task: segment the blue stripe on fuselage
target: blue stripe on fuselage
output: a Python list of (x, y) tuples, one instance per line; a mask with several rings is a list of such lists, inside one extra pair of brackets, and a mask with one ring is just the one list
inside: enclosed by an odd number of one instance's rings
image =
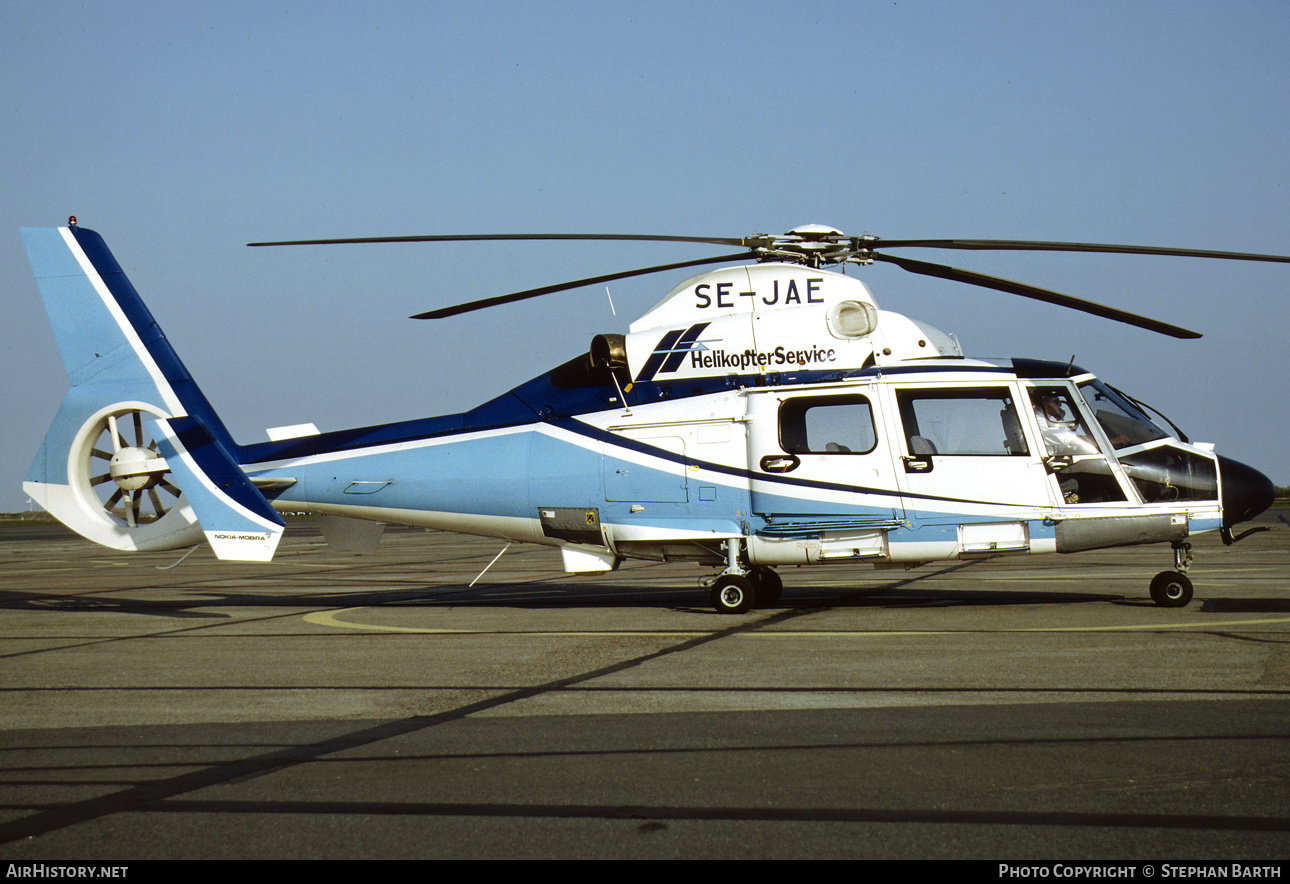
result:
[[(463, 413), (335, 431), (303, 437), (243, 446), (241, 461), (247, 465), (347, 451), (356, 451), (368, 447), (425, 440), (465, 432), (530, 424), (621, 408), (618, 389), (611, 383), (582, 387), (561, 386), (555, 379), (562, 369), (587, 357), (579, 356), (564, 365), (537, 377), (492, 400)], [(859, 376), (860, 370), (685, 378), (664, 382), (635, 382), (627, 404), (635, 406), (670, 400), (679, 400), (742, 387), (760, 387), (833, 381)], [(622, 438), (608, 434), (615, 442), (623, 442)]]
[[(387, 445), (439, 440), (476, 433), (484, 429), (503, 429), (507, 426), (476, 427), (466, 426), (475, 412), (318, 435), (247, 447), (247, 452), (259, 456), (247, 465), (285, 460), (305, 459), (319, 455), (351, 452), (356, 456), (363, 456), (363, 449)], [(901, 501), (915, 500), (948, 504), (981, 504), (987, 501), (924, 494), (902, 493), (895, 489), (870, 487), (800, 478), (787, 475), (751, 471), (745, 467), (700, 460), (598, 428), (572, 417), (543, 419), (529, 410), (529, 420), (515, 420), (510, 426), (545, 423), (606, 444), (717, 474), (797, 488), (870, 495), (890, 498), (892, 507), (902, 507)], [(294, 465), (273, 472), (300, 472)], [(589, 468), (599, 477), (598, 458)], [(285, 496), (298, 499), (298, 492)]]

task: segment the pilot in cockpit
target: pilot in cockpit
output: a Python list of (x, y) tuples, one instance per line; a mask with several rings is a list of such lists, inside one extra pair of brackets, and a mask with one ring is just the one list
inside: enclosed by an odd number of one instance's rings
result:
[[(1041, 430), (1043, 442), (1051, 461), (1051, 466), (1065, 503), (1069, 504), (1123, 501), (1125, 497), (1105, 455), (1100, 449), (1077, 407), (1070, 391), (1064, 388), (1032, 388), (1031, 397), (1037, 422)], [(1111, 436), (1112, 445), (1117, 445), (1116, 437)]]
[(1098, 454), (1099, 450), (1070, 404), (1056, 392), (1050, 390), (1037, 393), (1035, 412), (1048, 453), (1054, 455)]

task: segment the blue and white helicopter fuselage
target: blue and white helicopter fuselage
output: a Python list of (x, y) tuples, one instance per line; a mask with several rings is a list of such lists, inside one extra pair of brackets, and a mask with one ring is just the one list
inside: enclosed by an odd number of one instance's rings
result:
[(310, 426), (270, 432), (271, 442), (234, 443), (97, 234), (71, 225), (23, 232), (72, 385), (23, 487), (33, 499), (86, 538), (120, 550), (179, 549), (207, 540), (221, 559), (270, 560), (284, 525), (279, 512), (311, 512), (340, 525), (352, 520), (428, 527), (559, 547), (568, 572), (610, 571), (628, 558), (706, 562), (719, 569), (711, 592), (718, 611), (737, 612), (778, 597), (781, 585), (773, 566), (848, 563), (881, 567), (1008, 554), (1068, 552), (1138, 543), (1170, 542), (1177, 570), (1159, 575), (1151, 593), (1162, 604), (1186, 604), (1190, 535), (1229, 528), (1266, 508), (1271, 485), (1260, 474), (1160, 426), (1139, 404), (1074, 365), (1034, 360), (984, 361), (965, 358), (953, 335), (878, 307), (865, 284), (849, 276), (799, 264), (769, 262), (710, 271), (682, 282), (621, 335), (598, 335), (587, 352), (469, 412), (322, 434)]

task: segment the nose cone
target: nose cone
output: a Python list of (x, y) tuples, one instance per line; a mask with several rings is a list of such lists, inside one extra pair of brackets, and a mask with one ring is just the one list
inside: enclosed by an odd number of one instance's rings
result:
[(1253, 518), (1268, 508), (1274, 500), (1274, 489), (1271, 480), (1253, 468), (1225, 457), (1219, 456), (1221, 502), (1223, 511), (1223, 527), (1228, 528), (1236, 524)]

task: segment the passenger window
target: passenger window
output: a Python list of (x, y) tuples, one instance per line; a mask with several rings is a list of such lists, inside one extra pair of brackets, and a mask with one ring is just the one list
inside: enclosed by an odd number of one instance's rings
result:
[(788, 453), (851, 454), (868, 453), (876, 447), (876, 433), (871, 406), (865, 396), (809, 397), (789, 399), (781, 404), (779, 414), (781, 448)]
[(913, 455), (1027, 455), (1029, 451), (1011, 392), (1005, 388), (988, 389), (899, 391), (897, 395), (909, 452)]

